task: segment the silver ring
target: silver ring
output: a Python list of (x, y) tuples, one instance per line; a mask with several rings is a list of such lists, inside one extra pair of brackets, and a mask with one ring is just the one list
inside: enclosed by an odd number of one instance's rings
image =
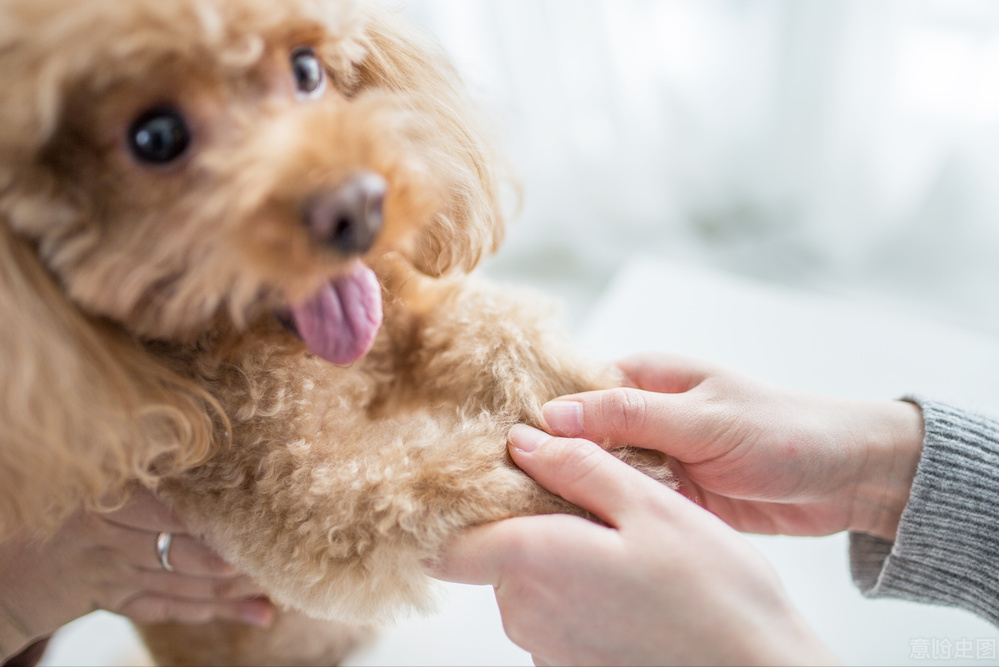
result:
[(169, 560), (169, 551), (172, 543), (173, 537), (172, 533), (168, 532), (161, 532), (157, 535), (156, 542), (156, 554), (158, 561), (164, 570), (173, 573), (174, 569)]

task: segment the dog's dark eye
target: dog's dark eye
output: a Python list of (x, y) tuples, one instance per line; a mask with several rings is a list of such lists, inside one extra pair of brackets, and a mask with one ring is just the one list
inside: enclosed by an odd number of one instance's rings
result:
[(326, 79), (324, 70), (314, 51), (310, 48), (299, 48), (292, 55), (291, 62), (298, 92), (307, 97), (317, 97), (324, 91)]
[(140, 161), (153, 164), (166, 164), (180, 157), (186, 150), (190, 142), (190, 132), (184, 119), (178, 111), (168, 108), (157, 108), (143, 113), (132, 125), (129, 131), (129, 141), (132, 152)]

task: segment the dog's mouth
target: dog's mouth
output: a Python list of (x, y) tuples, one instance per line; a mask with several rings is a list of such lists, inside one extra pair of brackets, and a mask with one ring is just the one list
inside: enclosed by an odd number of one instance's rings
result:
[(382, 307), (381, 288), (374, 271), (360, 262), (356, 262), (350, 269), (326, 284), (304, 302), (292, 305), (288, 310), (277, 314), (278, 319), (302, 340), (311, 352), (323, 359), (337, 365), (349, 365), (364, 356), (370, 348), (381, 325), (383, 316)]

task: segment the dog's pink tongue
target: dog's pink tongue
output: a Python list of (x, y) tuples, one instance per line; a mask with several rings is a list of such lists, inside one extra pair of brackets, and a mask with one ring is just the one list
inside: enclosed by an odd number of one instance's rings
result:
[(322, 288), (306, 302), (292, 307), (292, 316), (299, 334), (309, 349), (318, 356), (336, 365), (349, 365), (364, 355), (369, 349), (382, 322), (382, 303), (380, 286), (374, 273), (370, 268), (358, 263), (353, 270), (337, 278)]

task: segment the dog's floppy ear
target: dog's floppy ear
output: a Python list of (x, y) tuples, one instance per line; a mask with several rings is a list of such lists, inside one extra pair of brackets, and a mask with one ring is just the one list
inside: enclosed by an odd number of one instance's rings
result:
[(205, 458), (211, 445), (213, 400), (187, 381), (174, 374), (114, 326), (90, 318), (73, 306), (38, 258), (31, 243), (16, 235), (0, 214), (0, 466), (0, 539), (18, 529), (45, 533), (74, 510), (113, 502), (131, 479), (154, 483), (157, 476)]
[(417, 269), (429, 275), (437, 276), (454, 269), (467, 271), (473, 269), (482, 257), (495, 251), (502, 240), (505, 229), (500, 186), (511, 184), (505, 158), (496, 150), (490, 128), (442, 51), (431, 39), (418, 33), (391, 10), (369, 6), (361, 41), (365, 54), (359, 65), (359, 94), (367, 88), (386, 89), (400, 95), (430, 126), (424, 131), (421, 125), (422, 140), (433, 148), (425, 152), (434, 156), (429, 168), (441, 182), (447, 199), (440, 213), (429, 227), (423, 230), (410, 257)]

